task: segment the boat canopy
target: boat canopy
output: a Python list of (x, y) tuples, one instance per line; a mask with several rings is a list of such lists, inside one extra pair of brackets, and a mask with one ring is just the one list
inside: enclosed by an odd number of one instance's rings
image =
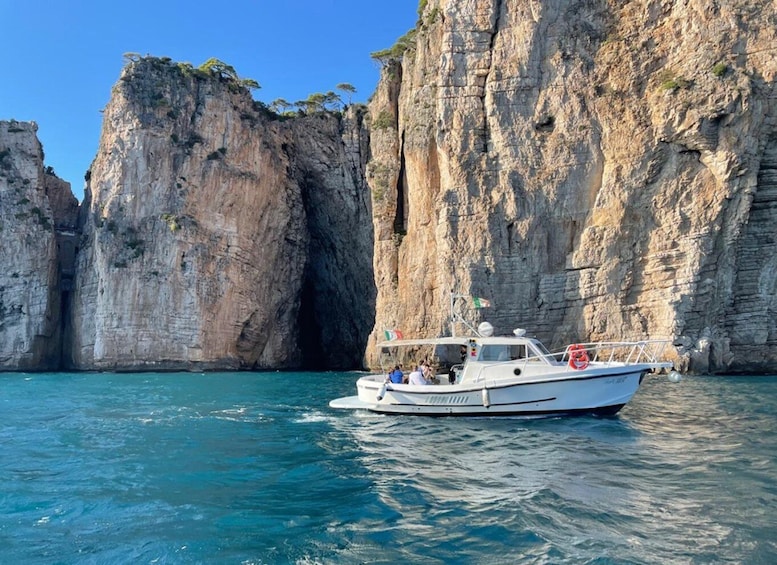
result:
[(406, 339), (383, 341), (377, 343), (376, 347), (380, 348), (393, 347), (408, 347), (428, 345), (468, 345), (471, 339), (479, 339), (477, 338), (469, 336), (460, 336), (458, 337), (448, 337), (421, 339)]
[[(547, 350), (544, 345), (535, 338), (513, 335), (504, 336), (463, 336), (422, 339), (407, 339), (383, 341), (378, 343), (376, 347), (385, 352), (392, 348), (403, 348), (409, 350), (430, 346), (434, 347), (434, 355), (448, 364), (466, 361), (496, 362), (534, 359), (554, 366), (557, 362), (556, 357)], [(457, 348), (455, 353), (443, 353), (444, 346), (457, 346), (462, 348), (460, 357)]]

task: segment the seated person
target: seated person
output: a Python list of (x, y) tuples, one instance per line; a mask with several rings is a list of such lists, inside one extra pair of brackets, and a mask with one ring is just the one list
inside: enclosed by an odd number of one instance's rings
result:
[(427, 360), (424, 360), (422, 364), (422, 370), (424, 378), (428, 384), (438, 384), (439, 380), (436, 377), (435, 371), (432, 368)]
[(399, 365), (395, 365), (394, 369), (389, 373), (389, 379), (391, 383), (399, 384), (403, 383), (404, 375), (402, 371), (400, 370)]
[(410, 373), (409, 378), (409, 384), (414, 385), (425, 385), (430, 384), (424, 377), (421, 365), (418, 365), (415, 370)]

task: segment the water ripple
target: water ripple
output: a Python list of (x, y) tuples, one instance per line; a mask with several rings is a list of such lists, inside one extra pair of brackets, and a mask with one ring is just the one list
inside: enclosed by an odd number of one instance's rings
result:
[(773, 526), (777, 521), (777, 438), (773, 413), (777, 412), (777, 378), (687, 378), (677, 385), (653, 376), (617, 418), (538, 419), (417, 419), (330, 410), (328, 399), (352, 393), (355, 376), (347, 374), (244, 374), (69, 374), (3, 375), (3, 426), (0, 430), (0, 475), (3, 479), (0, 539), (5, 563), (538, 563), (777, 563)]

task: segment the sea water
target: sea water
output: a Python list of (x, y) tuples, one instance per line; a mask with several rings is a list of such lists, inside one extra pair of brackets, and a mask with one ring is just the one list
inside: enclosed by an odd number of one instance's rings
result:
[(777, 377), (687, 377), (675, 385), (662, 376), (649, 376), (634, 399), (614, 418), (583, 417), (528, 420), (385, 416), (329, 409), (329, 399), (355, 393), (355, 373), (17, 374), (0, 374), (0, 564), (316, 563), (618, 563), (777, 563)]

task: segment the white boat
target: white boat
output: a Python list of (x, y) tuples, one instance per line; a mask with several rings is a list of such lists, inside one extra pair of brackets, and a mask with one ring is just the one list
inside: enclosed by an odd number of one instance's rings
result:
[(509, 416), (540, 417), (582, 414), (614, 415), (634, 396), (647, 373), (672, 369), (673, 363), (660, 360), (668, 340), (652, 340), (572, 344), (553, 354), (537, 339), (525, 336), (525, 330), (517, 329), (509, 336), (494, 336), (492, 325), (484, 321), (471, 336), (386, 341), (376, 344), (382, 352), (394, 359), (416, 362), (420, 359), (432, 359), (437, 368), (432, 384), (390, 383), (387, 370), (394, 367), (393, 361), (380, 373), (360, 377), (357, 382), (357, 395), (331, 400), (330, 408), (363, 409), (378, 413), (432, 416)]

